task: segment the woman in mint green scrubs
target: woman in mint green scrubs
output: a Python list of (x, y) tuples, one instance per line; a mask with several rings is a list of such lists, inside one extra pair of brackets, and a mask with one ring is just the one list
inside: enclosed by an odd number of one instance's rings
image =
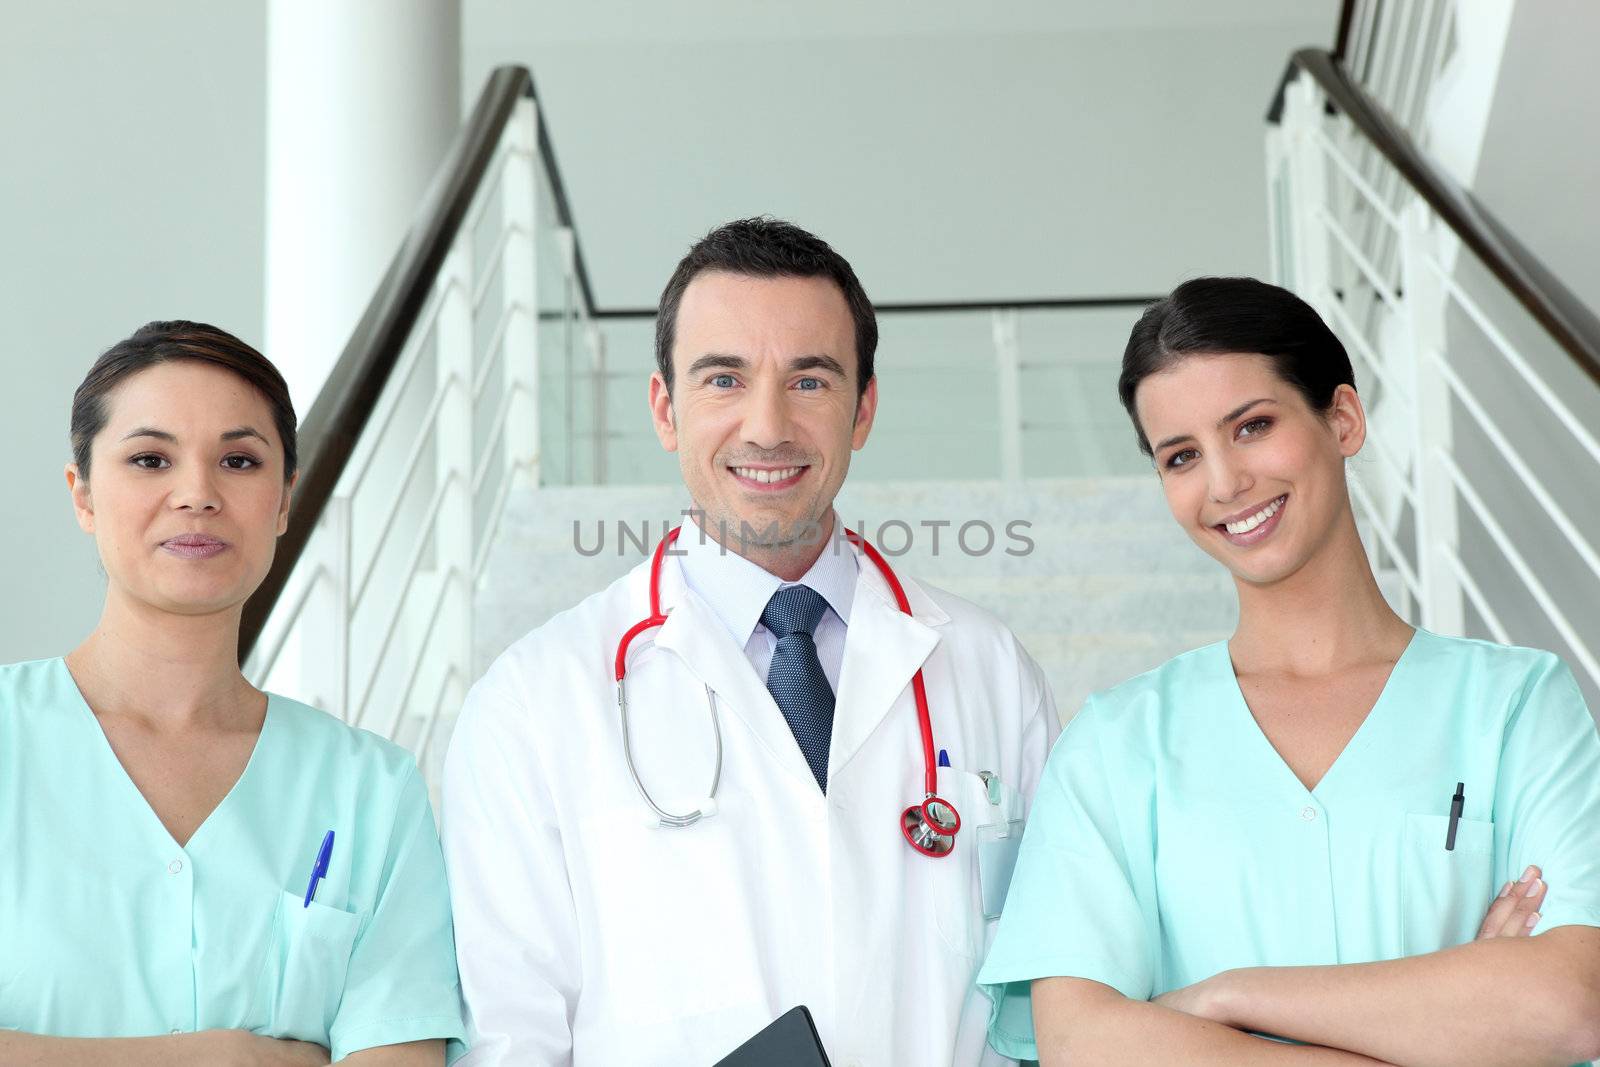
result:
[(101, 356), (75, 396), (68, 480), (80, 526), (95, 536), (107, 578), (106, 604), (96, 631), (66, 657), (0, 668), (0, 1062), (170, 1064), (442, 1064), (464, 1037), (443, 862), (425, 787), (409, 752), (303, 704), (253, 689), (240, 673), (236, 652), (241, 606), (264, 577), (285, 524), (295, 472), (294, 417), (282, 377), (258, 352), (214, 326), (169, 321), (148, 325)]
[(1056, 744), (1037, 793), (999, 929), (978, 981), (993, 1002), (990, 1043), (1004, 1054), (1051, 1063), (1564, 1064), (1600, 1057), (1600, 737), (1573, 676), (1554, 654), (1414, 631), (1385, 604), (1358, 538), (1343, 472), (1366, 435), (1346, 352), (1312, 309), (1288, 292), (1246, 279), (1198, 279), (1151, 307), (1132, 331), (1120, 391), (1177, 522), (1236, 578), (1240, 621), (1232, 640), (1199, 649), (1089, 699)]

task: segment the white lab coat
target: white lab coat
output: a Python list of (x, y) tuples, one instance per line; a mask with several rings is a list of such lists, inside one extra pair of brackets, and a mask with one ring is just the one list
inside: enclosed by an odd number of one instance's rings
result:
[[(796, 1003), (808, 1006), (835, 1067), (958, 1067), (1011, 1063), (986, 1048), (988, 1003), (972, 982), (995, 926), (983, 918), (977, 856), (980, 825), (1023, 817), (1059, 723), (1043, 674), (1003, 625), (973, 604), (902, 578), (915, 617), (901, 614), (876, 566), (861, 559), (838, 688), (826, 797), (819, 789), (777, 706), (729, 632), (668, 559), (661, 578), (666, 624), (634, 643), (627, 671), (632, 744), (641, 777), (667, 811), (685, 812), (705, 802), (716, 759), (705, 687), (716, 693), (724, 750), (715, 815), (689, 828), (662, 828), (646, 808), (626, 770), (612, 668), (619, 636), (647, 613), (649, 562), (512, 645), (473, 687), (456, 727), (445, 767), (442, 817), (463, 991), (471, 1019), (471, 1064), (698, 1067), (712, 1064)], [(939, 769), (939, 790), (960, 811), (962, 830), (953, 854), (936, 860), (914, 852), (901, 835), (899, 814), (922, 796), (924, 771), (911, 679), (919, 665), (924, 671), (936, 746), (947, 751), (953, 767)], [(979, 770), (999, 775), (1002, 804), (990, 803)]]

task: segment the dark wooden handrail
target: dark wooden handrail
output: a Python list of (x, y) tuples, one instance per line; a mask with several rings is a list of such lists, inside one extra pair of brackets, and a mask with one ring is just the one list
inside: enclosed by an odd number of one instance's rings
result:
[(1308, 47), (1293, 54), (1267, 116), (1272, 123), (1280, 121), (1285, 90), (1298, 71), (1316, 80), (1328, 97), (1330, 106), (1347, 115), (1360, 133), (1372, 144), (1591, 380), (1600, 387), (1600, 318), (1499, 222), (1473, 195), (1419, 150), (1413, 140), (1326, 50)]
[(287, 530), (280, 539), (270, 573), (245, 606), (240, 633), (240, 661), (249, 655), (325, 509), (411, 333), (519, 99), (533, 93), (532, 78), (525, 67), (504, 67), (494, 70), (424, 197), (414, 225), (404, 238), (346, 346), (301, 424), (298, 436), (300, 470)]

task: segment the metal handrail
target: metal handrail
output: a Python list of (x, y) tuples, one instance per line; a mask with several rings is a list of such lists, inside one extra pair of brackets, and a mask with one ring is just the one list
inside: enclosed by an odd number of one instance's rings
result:
[[(270, 572), (245, 607), (240, 631), (240, 659), (249, 658), (273, 607), (305, 549), (357, 446), (419, 317), (519, 99), (535, 95), (531, 75), (525, 67), (503, 67), (494, 71), (422, 202), (416, 222), (402, 242), (356, 328), (299, 428), (301, 470), (289, 519)], [(539, 123), (540, 141), (544, 145), (544, 123)]]
[(1307, 48), (1294, 52), (1267, 116), (1275, 125), (1281, 118), (1285, 89), (1297, 69), (1317, 81), (1333, 107), (1348, 117), (1352, 123), (1568, 355), (1574, 363), (1600, 387), (1600, 319), (1562, 283), (1469, 192), (1425, 156), (1410, 137), (1347, 72), (1327, 49)]

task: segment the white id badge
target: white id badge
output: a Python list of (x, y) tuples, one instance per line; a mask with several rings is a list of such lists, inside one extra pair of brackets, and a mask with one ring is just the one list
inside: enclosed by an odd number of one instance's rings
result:
[(1015, 866), (1025, 824), (1021, 819), (977, 826), (981, 893), (984, 919), (995, 919), (1000, 916)]

